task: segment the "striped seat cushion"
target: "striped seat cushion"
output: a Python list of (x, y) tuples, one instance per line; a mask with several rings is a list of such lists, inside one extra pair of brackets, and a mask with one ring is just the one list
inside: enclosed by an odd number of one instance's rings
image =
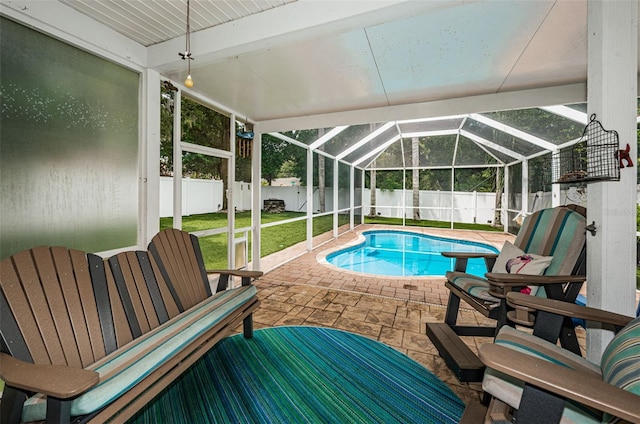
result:
[[(635, 319), (625, 326), (611, 341), (603, 353), (601, 364), (603, 380), (620, 388), (627, 390), (640, 396), (640, 318)], [(618, 422), (616, 418), (606, 414), (603, 418), (603, 422), (609, 423)], [(639, 396), (638, 403), (640, 406), (640, 398)]]
[(543, 275), (569, 275), (574, 272), (574, 268), (582, 252), (585, 242), (585, 217), (578, 213), (567, 208), (558, 207), (558, 208), (545, 209), (528, 217), (523, 223), (514, 244), (525, 252), (545, 256), (553, 256), (552, 260)]
[[(543, 275), (571, 275), (582, 253), (585, 242), (585, 218), (580, 214), (567, 208), (555, 208), (545, 209), (533, 214), (525, 219), (516, 239), (514, 245), (526, 253), (552, 258)], [(468, 274), (455, 273), (455, 277), (451, 278), (452, 273), (448, 273), (447, 278), (452, 284), (476, 298), (492, 302), (499, 302), (499, 299), (489, 294), (489, 285), (485, 279)], [(534, 295), (546, 297), (546, 290), (537, 290)]]
[[(504, 325), (493, 343), (560, 365), (590, 373), (600, 378), (600, 368), (583, 358), (545, 340)], [(482, 384), (483, 390), (518, 410), (524, 386), (521, 381), (487, 367)], [(566, 402), (561, 423), (600, 423), (602, 417), (601, 413), (571, 402)]]
[[(100, 373), (100, 381), (98, 385), (74, 400), (71, 407), (71, 416), (85, 415), (93, 412), (113, 401), (147, 376), (173, 356), (254, 297), (257, 291), (255, 286), (244, 286), (239, 288), (220, 292), (150, 332), (134, 340), (88, 368)], [(24, 405), (22, 420), (28, 422), (46, 419), (46, 396), (39, 394), (27, 399)]]
[(463, 274), (450, 279), (449, 279), (451, 283), (465, 292), (476, 298), (492, 302), (496, 302), (496, 305), (501, 300), (489, 294), (489, 283), (485, 279), (468, 274)]

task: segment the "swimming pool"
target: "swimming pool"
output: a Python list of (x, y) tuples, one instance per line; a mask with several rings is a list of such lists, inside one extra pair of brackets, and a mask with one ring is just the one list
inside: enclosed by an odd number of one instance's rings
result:
[[(371, 274), (393, 276), (444, 276), (447, 271), (453, 270), (454, 263), (453, 259), (443, 257), (440, 253), (444, 251), (457, 252), (479, 252), (500, 253), (497, 249), (487, 244), (457, 240), (414, 233), (405, 231), (389, 230), (375, 230), (363, 232), (365, 239), (363, 243), (326, 255), (326, 261), (333, 265), (347, 270)], [(467, 272), (482, 277), (487, 271), (483, 258), (473, 258), (468, 261)]]

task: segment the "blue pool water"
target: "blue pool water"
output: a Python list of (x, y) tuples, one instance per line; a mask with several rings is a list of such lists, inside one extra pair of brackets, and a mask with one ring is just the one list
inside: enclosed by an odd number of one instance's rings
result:
[[(455, 260), (441, 256), (440, 252), (448, 251), (453, 252), (479, 252), (500, 253), (497, 249), (489, 245), (475, 242), (463, 241), (425, 235), (402, 231), (386, 230), (364, 231), (365, 241), (361, 244), (329, 254), (325, 259), (331, 264), (348, 270), (370, 274), (394, 276), (443, 276), (448, 271), (453, 270)], [(482, 277), (487, 271), (483, 258), (473, 258), (468, 261), (467, 272)]]

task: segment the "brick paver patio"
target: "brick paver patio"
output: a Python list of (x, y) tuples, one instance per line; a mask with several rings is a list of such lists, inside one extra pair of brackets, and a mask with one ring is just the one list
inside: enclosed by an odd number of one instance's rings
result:
[[(444, 278), (385, 277), (353, 273), (322, 264), (317, 260), (328, 253), (356, 240), (359, 232), (372, 228), (400, 228), (395, 227), (363, 225), (332, 240), (330, 234), (314, 239), (314, 247), (329, 239), (311, 252), (306, 252), (304, 245), (287, 249), (275, 255), (262, 259), (262, 267), (267, 273), (256, 282), (262, 303), (254, 318), (256, 328), (285, 325), (306, 325), (323, 326), (340, 329), (360, 334), (382, 342), (406, 354), (430, 370), (453, 389), (464, 402), (479, 398), (481, 394), (481, 384), (460, 383), (450, 371), (425, 333), (425, 323), (430, 322), (443, 322), (448, 293), (444, 286)], [(514, 240), (513, 235), (497, 232), (484, 232), (410, 227), (412, 231), (444, 237), (484, 242), (500, 248), (505, 240)], [(480, 324), (490, 325), (494, 323), (472, 309), (462, 307), (459, 318), (461, 324), (475, 325)], [(491, 342), (490, 338), (463, 337), (464, 341), (475, 351), (483, 343)]]

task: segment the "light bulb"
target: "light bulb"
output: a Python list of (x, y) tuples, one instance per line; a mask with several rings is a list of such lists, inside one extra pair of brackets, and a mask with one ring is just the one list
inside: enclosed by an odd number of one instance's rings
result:
[(192, 78), (190, 74), (189, 74), (185, 80), (184, 82), (185, 86), (189, 88), (193, 87), (194, 83)]

